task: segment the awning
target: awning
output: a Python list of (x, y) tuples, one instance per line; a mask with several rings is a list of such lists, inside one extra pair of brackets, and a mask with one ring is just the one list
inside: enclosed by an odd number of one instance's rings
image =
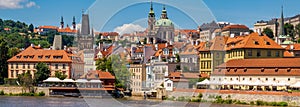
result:
[(65, 79), (63, 80), (61, 81), (63, 82), (76, 82), (72, 79)]
[(78, 83), (84, 83), (89, 82), (85, 79), (79, 79), (74, 82)]
[(262, 82), (259, 80), (258, 80), (254, 82), (250, 82), (249, 85), (254, 86), (258, 86), (262, 85)]
[(208, 85), (210, 83), (208, 79), (206, 79), (200, 82), (197, 82), (196, 85)]
[(98, 80), (91, 80), (87, 82), (94, 83), (102, 83), (102, 81)]
[(290, 84), (285, 81), (278, 81), (280, 82), (276, 85), (279, 86), (290, 86), (288, 85)]
[(63, 81), (56, 77), (50, 77), (43, 81), (44, 82), (61, 82)]
[(290, 85), (290, 87), (295, 87), (299, 88), (300, 86), (300, 81), (298, 81), (294, 84)]

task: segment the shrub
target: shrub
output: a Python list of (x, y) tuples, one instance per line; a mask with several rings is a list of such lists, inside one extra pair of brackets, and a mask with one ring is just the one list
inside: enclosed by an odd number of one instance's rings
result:
[(262, 101), (258, 100), (256, 101), (256, 105), (264, 105), (266, 104)]
[(42, 91), (38, 93), (38, 96), (45, 96), (45, 93)]
[(175, 99), (175, 97), (173, 96), (171, 97), (166, 98), (166, 100), (169, 100), (174, 101)]
[(197, 97), (200, 98), (204, 97), (203, 96), (202, 93), (199, 93)]
[(191, 102), (200, 102), (202, 100), (199, 98), (193, 98), (192, 97)]
[(288, 106), (288, 103), (286, 102), (281, 102), (277, 103), (277, 106)]
[(252, 101), (251, 100), (250, 105), (254, 105), (254, 102)]
[(0, 95), (5, 95), (4, 91), (2, 89), (0, 92)]

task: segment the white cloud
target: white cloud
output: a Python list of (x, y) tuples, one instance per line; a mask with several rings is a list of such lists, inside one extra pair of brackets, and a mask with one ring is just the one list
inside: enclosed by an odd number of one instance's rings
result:
[(35, 7), (39, 8), (38, 4), (37, 6), (35, 2), (26, 0), (0, 0), (0, 9), (19, 9), (23, 8), (27, 7), (25, 8)]
[(122, 35), (126, 33), (131, 33), (137, 31), (143, 31), (147, 28), (143, 28), (142, 26), (133, 24), (122, 24), (124, 25), (115, 28), (114, 31), (114, 32), (118, 32), (121, 36)]

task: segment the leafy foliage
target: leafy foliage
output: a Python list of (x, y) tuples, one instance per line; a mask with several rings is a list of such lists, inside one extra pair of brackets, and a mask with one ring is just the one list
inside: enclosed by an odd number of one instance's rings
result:
[(264, 30), (263, 28), (263, 33), (267, 35), (268, 37), (272, 39), (273, 37), (274, 39), (274, 34), (272, 30), (269, 28), (265, 28)]
[(68, 75), (66, 75), (59, 71), (56, 71), (55, 73), (55, 77), (60, 78), (58, 79), (63, 80), (68, 77), (66, 76)]
[(47, 79), (47, 77), (48, 79), (50, 75), (50, 71), (48, 67), (45, 63), (38, 63), (35, 68), (36, 68), (37, 71), (36, 71), (34, 75), (35, 75), (34, 78), (34, 83), (38, 83), (42, 82), (42, 81)]
[(33, 85), (33, 81), (32, 76), (30, 73), (31, 72), (25, 72), (27, 73), (23, 73), (18, 75), (18, 79), (17, 79), (22, 87), (26, 89), (27, 88), (30, 92), (34, 91), (32, 89)]
[(3, 78), (8, 76), (7, 73), (8, 68), (7, 64), (8, 65), (7, 61), (9, 58), (7, 54), (8, 52), (8, 48), (7, 43), (4, 38), (0, 36), (0, 51), (1, 49), (0, 54), (0, 79), (3, 83)]

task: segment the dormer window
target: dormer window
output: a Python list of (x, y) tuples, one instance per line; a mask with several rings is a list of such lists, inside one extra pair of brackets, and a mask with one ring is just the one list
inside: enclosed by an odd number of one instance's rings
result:
[(168, 55), (169, 53), (169, 51), (166, 47), (163, 51), (164, 56), (165, 55)]
[(17, 56), (17, 59), (20, 59), (21, 57), (22, 56)]
[(34, 55), (28, 57), (31, 59), (33, 59)]
[(290, 72), (291, 70), (291, 68), (289, 68), (288, 67), (287, 72)]
[(43, 56), (41, 54), (39, 57), (38, 55), (38, 59), (42, 59)]
[(265, 41), (266, 45), (272, 45), (269, 43), (271, 42)]
[(256, 45), (259, 45), (259, 42), (258, 41), (254, 41), (255, 46)]
[(46, 59), (49, 59), (50, 58), (50, 54), (49, 56), (45, 56)]
[(23, 56), (24, 59), (27, 59), (29, 57), (27, 56)]

